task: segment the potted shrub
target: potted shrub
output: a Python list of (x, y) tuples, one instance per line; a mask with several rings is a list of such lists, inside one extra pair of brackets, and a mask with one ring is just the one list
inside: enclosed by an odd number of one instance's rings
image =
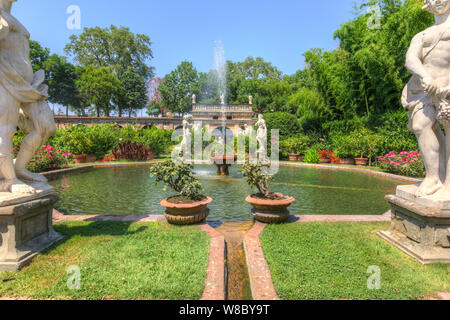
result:
[(171, 161), (156, 164), (150, 167), (151, 176), (155, 178), (157, 183), (162, 182), (178, 193), (161, 201), (161, 205), (166, 208), (164, 215), (169, 223), (177, 225), (185, 225), (199, 223), (205, 220), (209, 214), (208, 204), (212, 202), (211, 198), (201, 194), (202, 188), (201, 184), (192, 172), (193, 166), (186, 164), (177, 164)]
[(285, 140), (281, 141), (280, 146), (281, 151), (286, 158), (286, 153), (290, 161), (295, 161), (299, 162), (303, 161), (304, 155), (306, 151), (310, 145), (310, 140), (307, 136), (299, 134), (293, 137), (291, 137)]
[(334, 135), (332, 141), (333, 145), (336, 156), (340, 158), (341, 164), (348, 165), (353, 165), (355, 164), (354, 155), (353, 145), (354, 145), (353, 137), (350, 135)]
[(267, 223), (280, 223), (286, 221), (289, 217), (290, 213), (287, 209), (291, 204), (295, 202), (295, 198), (286, 196), (280, 193), (272, 193), (269, 188), (274, 176), (267, 172), (268, 168), (260, 164), (246, 164), (242, 166), (241, 171), (246, 178), (249, 185), (256, 187), (258, 193), (251, 195), (246, 198), (246, 201), (253, 206), (252, 213), (255, 219), (260, 222)]
[[(357, 130), (352, 133), (353, 141), (355, 148), (355, 154), (358, 154), (359, 157), (356, 157), (355, 160), (356, 165), (362, 166), (366, 166), (368, 161), (370, 166), (372, 165), (371, 161), (374, 155), (375, 150), (378, 145), (381, 141), (381, 137), (370, 130), (365, 128), (360, 128), (362, 129)], [(367, 158), (364, 156), (367, 155)]]

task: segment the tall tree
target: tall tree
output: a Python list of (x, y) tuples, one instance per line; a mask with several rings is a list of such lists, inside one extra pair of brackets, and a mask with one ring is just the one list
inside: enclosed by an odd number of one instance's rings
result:
[(30, 51), (30, 60), (32, 64), (33, 69), (35, 72), (39, 70), (44, 69), (44, 63), (49, 59), (50, 55), (50, 50), (47, 48), (42, 47), (39, 42), (32, 40), (29, 41)]
[(99, 117), (102, 111), (105, 116), (109, 116), (113, 108), (112, 101), (121, 88), (120, 80), (116, 76), (109, 67), (95, 67), (91, 66), (80, 69), (81, 74), (76, 82), (76, 84), (80, 92), (81, 97), (90, 105), (95, 105), (96, 115)]
[(110, 67), (119, 77), (130, 68), (135, 73), (139, 75), (146, 80), (151, 78), (153, 75), (154, 68), (147, 65), (148, 61), (153, 58), (150, 37), (144, 34), (135, 34), (131, 32), (129, 28), (123, 27), (118, 28), (112, 24), (109, 28), (102, 28), (98, 27), (92, 28), (85, 28), (83, 32), (79, 35), (74, 35), (70, 36), (70, 43), (66, 45), (65, 52), (70, 55), (74, 56), (75, 60), (82, 66)]
[(129, 117), (131, 117), (132, 113), (138, 110), (142, 109), (146, 106), (147, 98), (147, 90), (145, 80), (129, 68), (120, 78), (120, 89), (116, 95), (116, 99), (115, 99), (120, 117), (122, 116), (123, 112), (127, 112)]
[(73, 108), (79, 105), (79, 93), (76, 84), (77, 74), (76, 76), (75, 67), (71, 63), (67, 62), (66, 58), (54, 54), (50, 56), (48, 60), (44, 62), (44, 68), (47, 73), (47, 82), (49, 86), (49, 102), (62, 105), (66, 107), (66, 115), (68, 115), (69, 107)]
[(197, 71), (193, 66), (191, 62), (183, 61), (179, 66), (169, 74), (165, 76), (164, 82), (159, 86), (159, 90), (161, 93), (163, 107), (174, 113), (184, 114), (190, 112), (192, 105), (192, 95), (194, 94), (199, 95), (199, 85), (198, 87), (199, 76)]

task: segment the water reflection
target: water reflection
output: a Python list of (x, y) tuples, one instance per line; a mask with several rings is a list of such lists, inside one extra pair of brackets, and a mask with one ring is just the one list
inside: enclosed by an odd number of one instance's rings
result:
[[(159, 203), (164, 197), (174, 194), (169, 190), (165, 190), (161, 184), (156, 185), (149, 175), (149, 169), (146, 165), (125, 167), (98, 168), (91, 171), (71, 174), (50, 183), (56, 187), (61, 198), (55, 208), (66, 214), (93, 214), (116, 215), (145, 214), (162, 214), (163, 210)], [(368, 214), (373, 215), (385, 213), (389, 208), (383, 196), (394, 191), (398, 182), (377, 177), (353, 172), (310, 168), (281, 167), (273, 185), (273, 190), (295, 197), (298, 201), (290, 207), (291, 214)], [(210, 206), (211, 214), (208, 221), (213, 223), (223, 221), (244, 221), (253, 219), (250, 213), (251, 207), (244, 201), (247, 195), (256, 192), (253, 188), (249, 187), (238, 171), (238, 166), (232, 166), (229, 177), (216, 176), (216, 168), (212, 166), (197, 166), (194, 171), (203, 184), (206, 194), (215, 199)]]

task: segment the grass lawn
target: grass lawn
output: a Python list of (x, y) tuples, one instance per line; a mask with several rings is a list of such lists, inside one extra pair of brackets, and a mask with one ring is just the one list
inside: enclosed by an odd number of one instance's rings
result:
[[(8, 272), (0, 273), (0, 297), (51, 299), (200, 299), (203, 293), (209, 256), (209, 236), (197, 227), (177, 227), (162, 223), (83, 222), (65, 222), (56, 225), (55, 229), (66, 236), (64, 240), (36, 257), (31, 265), (18, 272)], [(66, 270), (71, 265), (79, 266), (81, 270), (81, 290), (69, 290), (66, 284), (70, 276)]]
[[(450, 292), (450, 265), (441, 264), (424, 266), (376, 236), (376, 232), (388, 229), (390, 223), (293, 223), (280, 225), (271, 225), (267, 227), (261, 236), (261, 242), (265, 256), (270, 268), (276, 291), (280, 298), (288, 300), (317, 299), (420, 299), (432, 296), (437, 291)], [(368, 278), (373, 274), (367, 273), (368, 266), (379, 266), (381, 270), (381, 290), (368, 290), (367, 285)]]

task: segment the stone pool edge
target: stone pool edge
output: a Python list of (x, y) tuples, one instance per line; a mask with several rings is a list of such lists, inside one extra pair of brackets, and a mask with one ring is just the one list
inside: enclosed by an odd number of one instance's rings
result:
[[(204, 291), (201, 300), (226, 300), (226, 278), (225, 265), (226, 249), (224, 236), (206, 223), (198, 224), (197, 226), (210, 237), (209, 254), (209, 258)], [(166, 218), (162, 215), (148, 215), (140, 216), (136, 215), (126, 216), (110, 216), (88, 215), (73, 216), (65, 215), (54, 209), (53, 212), (53, 222), (56, 223), (67, 221), (83, 221), (87, 222), (94, 221), (138, 222), (160, 222), (167, 223)]]

